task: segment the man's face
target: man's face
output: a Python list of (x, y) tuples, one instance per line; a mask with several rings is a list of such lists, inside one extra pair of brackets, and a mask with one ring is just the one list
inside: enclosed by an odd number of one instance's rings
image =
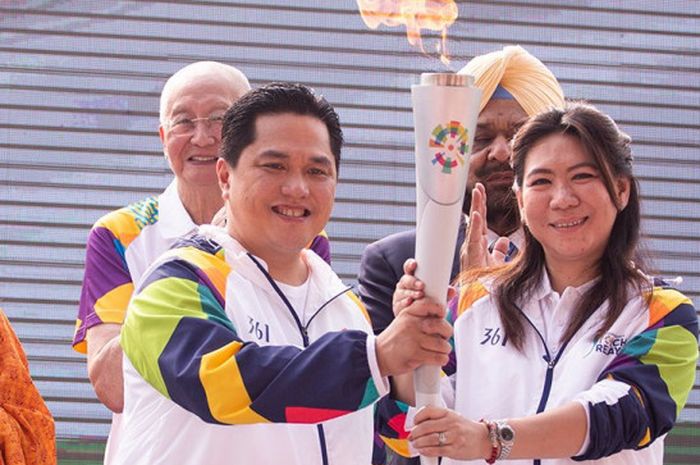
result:
[[(470, 162), (465, 199), (465, 212), (468, 212), (468, 207), (471, 202), (471, 191), (477, 182), (482, 183), (485, 187), (487, 195), (487, 211), (489, 218), (499, 216), (505, 213), (517, 212), (516, 200), (512, 189), (514, 175), (509, 163), (511, 154), (510, 141), (519, 128), (527, 120), (527, 115), (520, 105), (514, 100), (504, 99), (496, 99), (490, 101), (479, 115)], [(487, 217), (487, 222), (492, 222)]]
[(243, 150), (235, 169), (222, 159), (218, 161), (217, 172), (224, 199), (226, 203), (229, 233), (252, 253), (268, 261), (267, 256), (274, 253), (276, 257), (298, 255), (326, 225), (332, 210), (337, 180), (337, 169), (331, 149), (328, 131), (324, 123), (315, 117), (284, 113), (259, 116), (255, 124), (255, 141)]
[(231, 104), (235, 102), (245, 91), (245, 87), (238, 85), (226, 76), (213, 72), (207, 75), (199, 74), (183, 81), (172, 89), (164, 117), (168, 121), (160, 127), (160, 135), (164, 152), (171, 168), (182, 188), (195, 188), (205, 186), (215, 186), (217, 182), (215, 168), (221, 137), (221, 123), (214, 120), (210, 121), (201, 120), (191, 123), (193, 119), (222, 117)]

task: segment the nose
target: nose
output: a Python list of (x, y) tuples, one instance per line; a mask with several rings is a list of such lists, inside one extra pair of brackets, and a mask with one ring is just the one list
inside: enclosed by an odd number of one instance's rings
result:
[(577, 194), (573, 188), (569, 183), (558, 183), (553, 190), (550, 204), (553, 209), (561, 209), (559, 210), (575, 207), (581, 202)]
[(217, 138), (209, 127), (208, 122), (204, 121), (197, 121), (195, 125), (191, 136), (191, 140), (192, 144), (199, 146), (207, 146), (212, 144)]
[(488, 158), (490, 160), (495, 160), (501, 162), (507, 162), (510, 160), (510, 156), (511, 152), (509, 142), (504, 136), (499, 134), (497, 137), (495, 137), (489, 147)]
[(307, 181), (301, 173), (289, 173), (285, 178), (282, 187), (282, 194), (289, 197), (296, 198), (304, 198), (308, 196), (309, 190)]

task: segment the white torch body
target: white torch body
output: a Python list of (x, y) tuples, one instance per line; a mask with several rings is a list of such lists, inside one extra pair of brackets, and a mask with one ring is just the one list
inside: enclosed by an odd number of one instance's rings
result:
[[(475, 87), (471, 76), (451, 73), (427, 74), (421, 75), (421, 84), (412, 86), (412, 99), (414, 116), (417, 190), (416, 277), (425, 283), (425, 294), (437, 302), (445, 304), (460, 221), (468, 173), (469, 161), (482, 91)], [(440, 405), (440, 367), (425, 365), (415, 370), (414, 379), (417, 407), (428, 405)], [(423, 465), (437, 464), (437, 459), (421, 458)]]

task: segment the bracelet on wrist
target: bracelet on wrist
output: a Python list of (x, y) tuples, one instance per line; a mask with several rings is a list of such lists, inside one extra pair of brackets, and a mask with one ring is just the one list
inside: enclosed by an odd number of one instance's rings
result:
[(495, 422), (488, 421), (483, 419), (479, 421), (486, 426), (488, 439), (491, 445), (491, 452), (489, 458), (485, 459), (485, 460), (489, 465), (494, 464), (497, 459), (501, 454), (499, 449), (500, 447), (497, 435), (497, 426)]

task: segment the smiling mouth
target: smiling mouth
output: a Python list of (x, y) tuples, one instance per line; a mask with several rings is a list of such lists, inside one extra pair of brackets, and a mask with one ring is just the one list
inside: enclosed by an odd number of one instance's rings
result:
[(308, 217), (310, 214), (310, 210), (303, 208), (296, 208), (276, 206), (271, 209), (278, 214), (290, 218), (297, 218)]
[(213, 162), (217, 160), (217, 156), (193, 156), (188, 159), (188, 160), (194, 162), (202, 163), (206, 163)]
[(588, 217), (585, 217), (580, 219), (566, 222), (554, 223), (550, 225), (556, 229), (566, 229), (575, 227), (580, 225), (587, 221)]

